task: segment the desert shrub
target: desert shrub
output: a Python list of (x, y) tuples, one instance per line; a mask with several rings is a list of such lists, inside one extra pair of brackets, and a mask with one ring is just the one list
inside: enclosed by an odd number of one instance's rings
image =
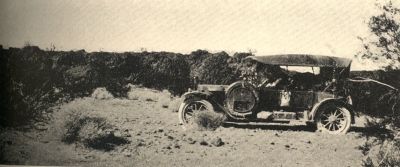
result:
[(77, 113), (72, 113), (66, 118), (67, 120), (64, 126), (66, 130), (65, 134), (62, 137), (62, 141), (69, 144), (76, 142), (83, 142), (87, 139), (94, 138), (94, 136), (97, 136), (99, 131), (101, 132), (106, 130), (107, 129), (111, 128), (111, 127), (106, 121), (104, 118), (96, 117), (90, 117), (84, 114), (76, 112)]
[(241, 63), (245, 58), (249, 56), (253, 56), (253, 54), (248, 52), (246, 53), (235, 53), (233, 56), (233, 61), (236, 63)]
[(8, 50), (2, 50), (1, 59), (0, 85), (1, 89), (0, 102), (0, 126), (8, 126), (25, 125), (30, 123), (33, 121), (44, 121), (43, 114), (55, 102), (57, 97), (53, 91), (53, 85), (50, 81), (50, 76), (51, 60), (48, 54), (37, 47), (32, 46), (28, 46), (22, 49), (17, 49), (11, 48)]
[[(400, 112), (399, 108), (400, 100), (400, 92), (393, 90), (382, 95), (379, 99), (385, 105), (387, 110), (391, 111), (391, 113), (385, 113), (385, 115), (379, 114), (382, 118), (381, 121), (374, 121), (368, 122), (366, 126), (369, 130), (367, 134), (367, 138), (372, 135), (368, 133), (372, 133), (373, 136), (377, 137), (377, 142), (376, 146), (379, 146), (378, 152), (368, 154), (362, 165), (366, 167), (385, 166), (391, 167), (394, 166), (400, 166), (400, 131), (399, 133), (400, 125)], [(368, 151), (371, 145), (368, 145)], [(390, 130), (385, 129), (389, 128)]]
[(362, 166), (367, 167), (391, 167), (400, 166), (400, 140), (396, 139), (398, 140), (391, 140), (381, 145), (378, 149), (379, 149), (376, 155), (371, 156), (367, 156), (363, 162), (362, 161)]
[(194, 113), (193, 118), (195, 124), (199, 129), (200, 130), (214, 130), (221, 126), (224, 122), (226, 120), (226, 116), (224, 114), (215, 112), (207, 110), (205, 111)]
[(235, 68), (230, 66), (229, 65), (228, 61), (230, 61), (231, 57), (227, 54), (225, 52), (221, 52), (221, 53), (214, 54), (213, 56), (207, 57), (199, 68), (199, 72), (198, 76), (201, 82), (201, 83), (212, 84), (230, 84), (239, 79), (239, 73), (237, 73)]
[(185, 57), (185, 58), (188, 63), (190, 67), (190, 78), (197, 77), (199, 76), (200, 71), (200, 67), (203, 63), (205, 59), (211, 56), (212, 56), (212, 54), (205, 50), (197, 50), (190, 53), (190, 54)]
[(109, 92), (108, 92), (106, 88), (102, 87), (103, 88), (96, 88), (92, 94), (91, 97), (97, 99), (111, 99), (115, 97)]
[[(350, 82), (346, 85), (349, 89), (353, 102), (353, 106), (356, 111), (372, 116), (381, 118), (389, 116), (392, 117), (393, 115), (393, 104), (395, 104), (396, 98), (398, 102), (398, 100), (399, 92), (388, 87), (372, 82), (360, 83)], [(356, 76), (367, 78), (374, 79), (379, 81), (393, 86), (398, 89), (400, 84), (400, 70), (395, 71), (356, 71), (351, 73), (351, 78)]]
[(170, 53), (160, 52), (162, 53), (151, 53), (146, 56), (143, 61), (144, 66), (143, 70), (145, 71), (143, 77), (140, 82), (146, 87), (155, 88), (160, 90), (165, 89), (169, 90), (173, 95), (181, 94), (186, 91), (189, 86), (190, 82), (190, 68), (188, 64), (183, 57), (183, 55), (178, 55)]
[[(124, 54), (113, 53), (105, 52), (95, 52), (89, 54), (89, 63), (92, 70), (91, 83), (97, 87), (104, 87), (112, 94), (117, 97), (126, 97), (126, 93), (127, 89), (123, 86), (127, 84), (125, 77), (126, 78), (129, 72), (126, 69), (127, 64), (126, 60), (128, 55)], [(134, 72), (136, 71), (131, 71)]]
[(41, 120), (44, 112), (50, 112), (49, 107), (53, 106), (56, 102), (69, 101), (75, 98), (90, 96), (93, 91), (99, 87), (104, 87), (115, 97), (126, 97), (129, 87), (125, 86), (129, 83), (146, 85), (146, 87), (155, 88), (160, 90), (167, 89), (175, 94), (182, 94), (189, 86), (189, 78), (190, 68), (182, 55), (164, 52), (160, 53), (113, 53), (101, 52), (87, 53), (83, 50), (66, 52), (62, 51), (44, 51), (37, 47), (33, 46), (27, 46), (22, 49), (15, 48), (5, 49), (1, 49), (0, 64), (0, 94), (0, 126), (17, 126), (29, 124), (33, 121)]
[(66, 130), (62, 137), (62, 141), (69, 144), (74, 143), (81, 143), (86, 147), (100, 150), (109, 151), (113, 149), (117, 146), (129, 143), (129, 141), (122, 137), (115, 136), (112, 130), (113, 126), (109, 124), (105, 118), (92, 116), (79, 112), (72, 112), (67, 118), (64, 126)]

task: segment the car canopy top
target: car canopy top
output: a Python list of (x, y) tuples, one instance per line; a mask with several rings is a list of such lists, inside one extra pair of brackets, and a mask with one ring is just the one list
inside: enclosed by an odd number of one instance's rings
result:
[(273, 65), (292, 66), (303, 66), (324, 67), (350, 67), (351, 61), (351, 59), (335, 57), (327, 56), (312, 55), (302, 54), (283, 54), (285, 55), (281, 55), (259, 56), (250, 56), (245, 59), (249, 60), (248, 59), (254, 60), (260, 63)]

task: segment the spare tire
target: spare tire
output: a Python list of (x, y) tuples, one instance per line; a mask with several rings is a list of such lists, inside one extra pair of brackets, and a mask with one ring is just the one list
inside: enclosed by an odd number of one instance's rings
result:
[(239, 81), (230, 85), (227, 90), (226, 95), (226, 104), (230, 115), (234, 117), (240, 117), (242, 118), (252, 114), (252, 113), (257, 107), (259, 101), (259, 97), (258, 93), (253, 85), (249, 83), (243, 81)]

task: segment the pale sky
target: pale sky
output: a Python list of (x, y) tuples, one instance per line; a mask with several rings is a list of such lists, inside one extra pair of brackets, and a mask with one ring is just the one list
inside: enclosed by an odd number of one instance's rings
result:
[[(361, 48), (361, 43), (356, 36), (366, 36), (368, 32), (367, 24), (368, 18), (376, 12), (375, 0), (354, 0), (350, 1), (326, 0), (321, 1), (309, 0), (219, 0), (137, 0), (133, 1), (107, 0), (0, 0), (0, 43), (5, 47), (21, 47), (26, 42), (43, 48), (49, 48), (53, 43), (57, 50), (75, 50), (84, 49), (88, 51), (139, 51), (141, 47), (149, 51), (166, 51), (186, 53), (199, 49), (205, 49), (212, 52), (225, 51), (229, 53), (255, 51), (255, 55), (261, 55), (291, 53), (301, 53), (327, 55), (352, 58)], [(354, 59), (353, 69), (365, 69), (374, 67), (371, 63), (364, 67)]]

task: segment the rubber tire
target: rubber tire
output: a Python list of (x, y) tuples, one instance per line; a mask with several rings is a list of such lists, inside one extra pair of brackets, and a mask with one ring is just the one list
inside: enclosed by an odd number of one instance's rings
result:
[[(249, 115), (254, 114), (254, 110), (256, 110), (258, 106), (260, 101), (259, 96), (259, 94), (256, 88), (251, 84), (247, 82), (242, 81), (238, 81), (234, 83), (233, 83), (228, 87), (225, 95), (226, 99), (227, 100), (230, 95), (232, 91), (239, 87), (241, 87), (243, 86), (250, 90), (253, 95), (255, 99), (255, 103), (253, 107), (247, 111), (242, 113), (241, 113), (234, 111), (233, 111), (227, 107), (228, 109), (229, 114), (234, 117), (238, 117), (241, 118)], [(230, 105), (227, 103), (226, 101), (226, 105)]]
[(342, 134), (346, 134), (349, 130), (351, 126), (351, 122), (352, 116), (349, 110), (342, 106), (336, 106), (334, 103), (335, 107), (336, 107), (342, 110), (346, 118), (345, 119), (346, 123), (344, 128), (339, 131), (329, 131), (328, 129), (324, 128), (322, 123), (321, 120), (321, 116), (324, 111), (325, 110), (318, 112), (317, 120), (316, 118), (317, 131), (320, 131), (324, 133), (335, 134), (335, 135)]
[(192, 123), (188, 123), (184, 120), (184, 116), (186, 107), (190, 105), (191, 103), (196, 102), (202, 103), (206, 108), (206, 109), (210, 111), (214, 111), (214, 108), (212, 104), (206, 100), (198, 100), (192, 99), (190, 100), (186, 100), (182, 103), (181, 104), (178, 111), (179, 123), (182, 127), (182, 128), (186, 130), (187, 129), (191, 129), (192, 125)]

